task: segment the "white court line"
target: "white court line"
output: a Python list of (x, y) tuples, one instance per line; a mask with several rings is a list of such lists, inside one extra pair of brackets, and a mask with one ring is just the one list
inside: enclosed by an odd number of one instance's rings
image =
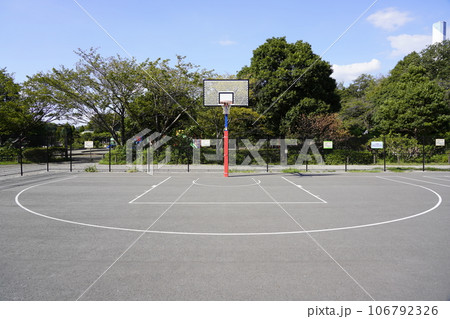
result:
[[(78, 302), (97, 282), (116, 264), (134, 245), (144, 236), (146, 232), (142, 232), (129, 246), (128, 248), (124, 250), (120, 256), (89, 286), (77, 299)], [(157, 223), (171, 208), (194, 184), (193, 182), (187, 189), (183, 191), (167, 209), (145, 230), (147, 231)]]
[(20, 203), (19, 199), (22, 194), (32, 188), (68, 179), (71, 178), (62, 179), (34, 185), (24, 189), (16, 195), (15, 200), (16, 204), (24, 210), (36, 216), (59, 222), (81, 226), (90, 227), (109, 230), (159, 234), (176, 235), (205, 236), (260, 236), (283, 235), (294, 235), (310, 233), (314, 233), (338, 231), (360, 229), (390, 224), (403, 221), (421, 216), (431, 212), (440, 206), (442, 202), (442, 198), (436, 191), (421, 185), (400, 181), (379, 176), (375, 176), (378, 178), (390, 181), (391, 182), (404, 184), (422, 188), (435, 194), (438, 199), (437, 203), (432, 207), (419, 213), (401, 218), (374, 223), (340, 227), (333, 228), (313, 229), (305, 231), (285, 231), (263, 232), (220, 233), (210, 232), (195, 232), (167, 231), (161, 230), (161, 231), (119, 227), (108, 226), (78, 222), (54, 217), (33, 211)]
[(155, 185), (152, 185), (152, 187), (140, 195), (139, 195), (135, 198), (128, 203), (131, 204), (135, 201), (149, 192), (159, 186), (165, 182), (172, 177), (170, 175), (169, 177), (159, 183)]
[(400, 176), (395, 176), (397, 177), (410, 180), (426, 183), (445, 187), (450, 187), (450, 185), (448, 185), (437, 183), (426, 181), (418, 179), (416, 179)]
[[(177, 205), (268, 205), (273, 205), (276, 203), (272, 202), (268, 202), (270, 201), (264, 202), (261, 201), (257, 202), (236, 202), (231, 201), (227, 202), (178, 202), (174, 204)], [(167, 205), (172, 203), (170, 202), (135, 202), (131, 204), (155, 205)], [(315, 201), (316, 202), (280, 202), (278, 203), (285, 204), (323, 204), (323, 202), (319, 202)]]
[(237, 185), (217, 185), (211, 184), (213, 185), (199, 183), (195, 182), (194, 183), (195, 185), (209, 187), (243, 187), (259, 185), (262, 182), (259, 180), (257, 180), (256, 183), (249, 184)]
[(312, 193), (304, 188), (300, 185), (296, 184), (288, 179), (284, 177), (282, 177), (284, 180), (299, 188), (312, 196), (318, 199), (323, 203), (327, 203), (326, 201), (322, 199), (318, 196)]
[(432, 179), (439, 180), (443, 181), (450, 182), (450, 181), (449, 179), (445, 179), (439, 178), (428, 176), (423, 176), (423, 177)]
[(258, 186), (267, 194), (269, 198), (275, 202), (278, 206), (282, 210), (286, 213), (285, 214), (289, 216), (302, 231), (306, 232), (307, 236), (338, 266), (362, 291), (374, 301), (376, 301), (375, 300), (367, 290), (348, 272), (330, 253), (308, 232), (305, 229), (287, 210), (278, 202), (276, 200), (269, 192), (260, 185)]

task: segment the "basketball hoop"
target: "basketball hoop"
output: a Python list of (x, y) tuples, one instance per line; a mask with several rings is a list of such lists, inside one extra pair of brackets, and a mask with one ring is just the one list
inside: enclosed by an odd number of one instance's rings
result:
[(228, 115), (230, 111), (232, 102), (230, 101), (224, 101), (222, 102), (221, 102), (223, 110), (223, 114), (226, 115)]
[(223, 160), (224, 172), (224, 177), (229, 177), (229, 146), (228, 117), (230, 113), (231, 105), (241, 107), (248, 106), (249, 87), (248, 80), (229, 79), (221, 80), (205, 79), (203, 82), (203, 105), (208, 106), (217, 107), (222, 106), (224, 117), (223, 153), (224, 161)]

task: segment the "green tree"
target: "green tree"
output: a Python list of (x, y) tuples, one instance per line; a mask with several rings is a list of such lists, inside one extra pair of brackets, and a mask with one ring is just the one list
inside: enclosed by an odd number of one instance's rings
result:
[(447, 103), (450, 103), (450, 40), (445, 40), (445, 41), (431, 45), (419, 53), (413, 52), (404, 57), (401, 61), (399, 61), (395, 67), (390, 73), (390, 77), (397, 79), (412, 66), (422, 67), (426, 70), (426, 74), (428, 78), (434, 81), (445, 90)]
[(3, 102), (15, 101), (19, 100), (20, 96), (20, 85), (15, 83), (12, 75), (8, 73), (7, 74), (6, 68), (2, 68), (4, 69), (0, 69), (0, 102), (5, 103)]
[[(36, 95), (47, 96), (50, 102), (62, 109), (66, 110), (67, 116), (79, 119), (93, 119), (123, 145), (126, 141), (127, 137), (126, 125), (127, 109), (136, 96), (143, 93), (144, 88), (142, 82), (144, 75), (142, 71), (147, 63), (138, 64), (135, 60), (124, 59), (119, 56), (106, 58), (97, 53), (94, 48), (89, 51), (80, 50), (76, 52), (81, 58), (74, 70), (61, 67), (47, 74), (39, 73), (28, 80), (35, 90)], [(112, 113), (119, 124), (120, 136), (117, 132), (115, 125), (108, 121)]]
[(119, 56), (104, 58), (94, 49), (87, 51), (80, 50), (76, 52), (81, 58), (74, 70), (62, 67), (46, 74), (39, 73), (28, 80), (34, 89), (35, 95), (48, 98), (48, 102), (64, 110), (66, 117), (92, 121), (104, 131), (108, 132), (120, 145), (124, 145), (127, 139), (145, 127), (165, 133), (179, 121), (190, 116), (190, 121), (194, 120), (192, 114), (198, 106), (201, 89), (200, 86), (202, 75), (208, 72), (198, 72), (197, 66), (184, 62), (184, 57), (178, 57), (178, 62), (175, 67), (169, 67), (169, 60), (151, 62), (147, 60), (138, 64), (135, 59), (127, 59)]
[(449, 130), (450, 120), (450, 109), (448, 104), (445, 100), (445, 90), (427, 76), (426, 68), (412, 64), (401, 73), (399, 72), (400, 68), (396, 67), (393, 71), (391, 76), (382, 81), (374, 96), (374, 100), (377, 105), (377, 107), (374, 115), (377, 127), (382, 133), (387, 134), (394, 133), (405, 134), (411, 137), (418, 138), (423, 135), (440, 133), (444, 133)]
[(447, 90), (447, 94), (450, 89), (450, 40), (446, 40), (444, 41), (430, 46), (421, 52), (421, 56), (420, 63), (427, 71), (427, 75), (430, 79), (434, 80), (442, 87)]
[[(259, 121), (253, 125), (253, 123), (261, 116), (257, 112), (249, 108), (241, 107), (231, 107), (229, 117), (229, 122), (230, 138), (259, 138), (267, 136), (268, 133), (263, 124), (263, 121)], [(197, 135), (206, 137), (223, 138), (224, 122), (224, 117), (222, 108), (218, 107), (205, 107), (200, 110), (198, 114), (198, 122), (202, 128), (201, 132), (197, 131)]]
[(366, 74), (362, 74), (356, 78), (348, 87), (343, 89), (341, 94), (342, 102), (352, 99), (357, 98), (361, 98), (365, 97), (370, 88), (376, 83), (376, 79), (371, 75)]
[(2, 68), (0, 71), (0, 137), (4, 140), (10, 139), (16, 146), (22, 146), (31, 141), (31, 137), (36, 135), (43, 131), (44, 125), (44, 119), (49, 120), (49, 116), (48, 109), (36, 103), (22, 92), (22, 88), (19, 84), (15, 83), (13, 77)]
[(21, 119), (15, 119), (15, 115), (11, 114), (16, 112), (14, 111), (19, 108), (20, 102), (20, 85), (16, 84), (12, 76), (4, 69), (0, 69), (0, 135), (4, 139), (15, 132), (15, 122)]
[(371, 133), (374, 126), (373, 116), (375, 111), (375, 105), (370, 97), (371, 93), (379, 82), (371, 75), (362, 74), (347, 87), (340, 90), (342, 107), (339, 114), (343, 122), (343, 126), (350, 131), (353, 136), (359, 137)]
[(314, 139), (318, 142), (321, 142), (325, 140), (331, 140), (336, 143), (340, 143), (346, 141), (349, 137), (348, 131), (343, 127), (342, 122), (339, 118), (337, 113), (331, 114), (305, 114), (298, 108), (293, 108), (288, 113), (283, 122), (283, 126), (285, 130), (285, 136), (292, 138), (297, 138), (301, 140), (310, 139)]
[[(339, 98), (336, 91), (336, 81), (331, 78), (332, 70), (330, 64), (322, 60), (314, 53), (308, 43), (301, 41), (289, 44), (284, 37), (270, 39), (253, 51), (253, 55), (250, 65), (245, 67), (238, 73), (238, 77), (250, 79), (250, 105), (259, 113), (265, 116), (267, 128), (275, 134), (284, 134), (280, 130), (280, 126), (288, 111), (294, 107), (302, 108), (303, 112), (307, 114), (313, 113), (317, 114), (324, 113), (330, 113), (338, 111), (340, 107)], [(310, 100), (318, 101), (316, 105), (311, 105)], [(302, 99), (311, 99), (305, 103)]]
[(135, 131), (139, 131), (145, 128), (149, 128), (162, 134), (172, 133), (178, 129), (185, 130), (192, 125), (197, 126), (197, 120), (196, 119), (198, 110), (201, 105), (203, 79), (212, 76), (211, 71), (203, 70), (198, 66), (185, 61), (185, 57), (177, 56), (177, 61), (176, 65), (172, 67), (169, 60), (157, 60), (147, 65), (145, 69), (146, 76), (142, 83), (145, 91), (130, 104), (129, 111), (130, 117), (135, 127)]

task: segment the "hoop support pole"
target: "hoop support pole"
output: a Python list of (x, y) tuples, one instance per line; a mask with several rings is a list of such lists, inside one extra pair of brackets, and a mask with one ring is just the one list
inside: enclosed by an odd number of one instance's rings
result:
[(228, 135), (228, 131), (226, 128), (224, 131), (224, 177), (228, 177), (229, 175), (229, 148)]

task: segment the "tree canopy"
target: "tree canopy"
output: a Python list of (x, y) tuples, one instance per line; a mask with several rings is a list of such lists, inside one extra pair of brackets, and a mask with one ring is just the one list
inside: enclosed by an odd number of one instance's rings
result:
[(429, 46), (419, 53), (415, 52), (410, 53), (397, 63), (388, 76), (377, 79), (363, 74), (347, 87), (341, 90), (342, 109), (340, 115), (344, 126), (350, 130), (353, 135), (360, 136), (365, 133), (368, 137), (383, 134), (389, 134), (405, 136), (417, 139), (426, 135), (439, 135), (444, 136), (450, 129), (450, 40)]
[(253, 55), (250, 66), (246, 66), (238, 73), (238, 77), (250, 79), (250, 104), (259, 114), (264, 114), (267, 128), (277, 135), (286, 133), (280, 130), (282, 122), (286, 115), (292, 108), (296, 108), (307, 114), (315, 113), (316, 114), (337, 112), (340, 108), (339, 97), (336, 91), (336, 81), (330, 77), (332, 73), (331, 65), (323, 60), (313, 52), (311, 47), (308, 43), (301, 41), (293, 43), (288, 43), (285, 37), (270, 39), (253, 51)]
[(405, 71), (396, 78), (394, 77), (386, 79), (380, 83), (380, 87), (375, 95), (376, 102), (378, 106), (375, 112), (375, 120), (377, 124), (377, 128), (384, 133), (397, 133), (406, 134), (412, 137), (418, 138), (420, 136), (434, 134), (447, 131), (450, 127), (450, 114), (448, 104), (445, 103), (445, 90), (429, 78), (426, 74), (425, 68), (419, 66), (410, 65)]
[(210, 72), (197, 70), (197, 66), (184, 62), (184, 57), (179, 57), (175, 67), (169, 66), (169, 60), (145, 61), (139, 64), (133, 59), (127, 59), (119, 56), (106, 58), (102, 57), (94, 48), (88, 51), (79, 50), (75, 52), (81, 57), (74, 70), (65, 67), (55, 68), (50, 73), (39, 73), (27, 80), (27, 85), (33, 89), (33, 94), (45, 97), (67, 118), (75, 118), (79, 120), (92, 120), (110, 134), (119, 144), (124, 145), (127, 139), (143, 128), (149, 128), (164, 134), (178, 121), (187, 117), (199, 105), (201, 79)]
[[(419, 140), (423, 135), (448, 136), (450, 129), (450, 40), (435, 44), (418, 53), (414, 52), (404, 57), (386, 76), (377, 78), (363, 73), (347, 87), (337, 87), (330, 64), (314, 53), (307, 42), (288, 43), (285, 37), (271, 38), (254, 50), (249, 67), (245, 66), (238, 72), (237, 77), (250, 79), (249, 108), (232, 108), (229, 120), (231, 138), (253, 138), (287, 136), (293, 138), (331, 139), (337, 141), (353, 138), (361, 143), (384, 134)], [(112, 138), (123, 146), (127, 139), (146, 128), (167, 135), (172, 135), (181, 130), (188, 136), (199, 138), (220, 138), (223, 133), (223, 117), (221, 108), (202, 108), (202, 79), (221, 77), (187, 61), (185, 57), (177, 56), (175, 61), (160, 59), (142, 62), (118, 56), (104, 57), (95, 49), (75, 51), (80, 61), (73, 67), (61, 66), (50, 71), (37, 73), (21, 84), (15, 82), (13, 76), (4, 69), (0, 69), (0, 145), (8, 141), (22, 145), (50, 128), (46, 124), (56, 119), (61, 122), (71, 120), (80, 123), (89, 123), (88, 128)]]
[(32, 138), (42, 133), (44, 126), (44, 120), (52, 120), (54, 117), (51, 110), (45, 105), (27, 95), (22, 86), (14, 82), (13, 76), (5, 71), (7, 69), (0, 69), (0, 141), (9, 140), (11, 144), (24, 145), (30, 142)]

